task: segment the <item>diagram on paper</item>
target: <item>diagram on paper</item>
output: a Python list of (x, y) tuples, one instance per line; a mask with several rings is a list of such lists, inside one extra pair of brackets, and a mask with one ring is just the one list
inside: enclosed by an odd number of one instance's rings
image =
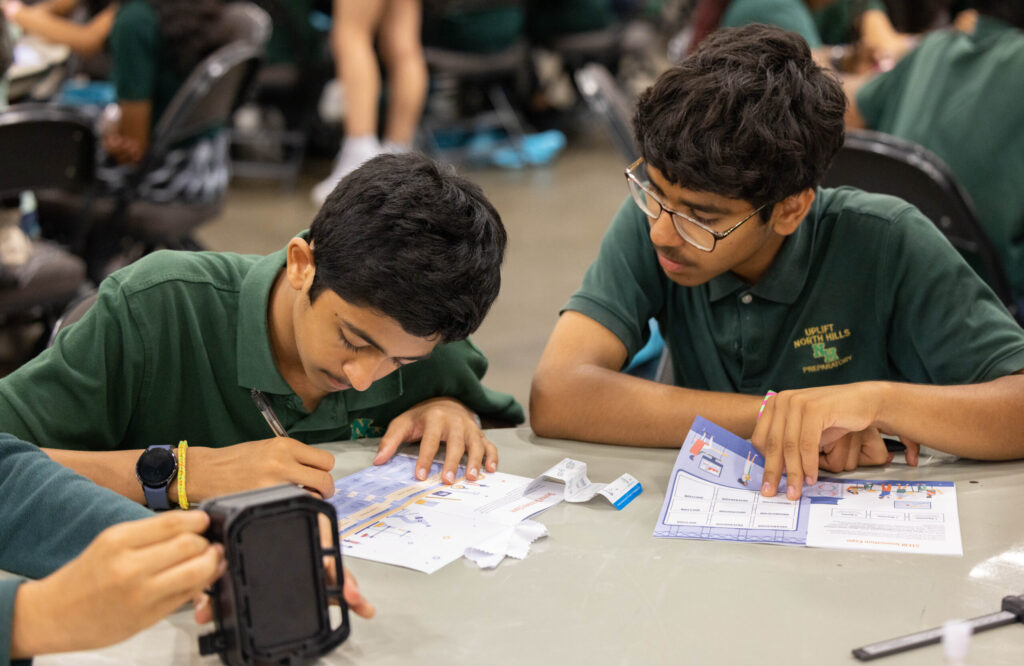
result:
[(785, 498), (786, 477), (781, 480), (779, 494), (769, 499), (759, 493), (764, 461), (750, 443), (698, 416), (679, 451), (654, 537), (702, 539), (941, 554), (962, 554), (955, 488), (953, 482), (925, 481), (867, 481), (821, 477), (816, 484), (804, 487), (801, 500), (792, 501)]
[[(368, 468), (335, 482), (336, 493), (329, 501), (337, 510), (342, 549), (345, 555), (413, 568), (429, 573), (462, 556), (466, 549), (511, 529), (519, 522), (557, 503), (561, 497), (555, 484), (545, 484), (529, 493), (523, 493), (531, 479), (502, 473), (481, 474), (479, 480), (471, 482), (462, 478), (455, 484), (445, 485), (440, 482), (441, 463), (434, 462), (427, 480), (417, 481), (413, 474), (417, 458), (400, 454), (384, 465)], [(465, 471), (460, 467), (457, 476), (462, 477)]]

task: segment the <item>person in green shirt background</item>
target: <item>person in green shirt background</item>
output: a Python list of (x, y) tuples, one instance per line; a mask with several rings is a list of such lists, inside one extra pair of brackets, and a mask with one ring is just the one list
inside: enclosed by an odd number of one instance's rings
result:
[(946, 162), (971, 197), (981, 225), (1000, 254), (1019, 305), (1017, 310), (1024, 313), (1024, 192), (1020, 175), (1024, 170), (1024, 110), (1021, 99), (1024, 64), (1024, 4), (1007, 0), (975, 0), (974, 6), (979, 15), (971, 33), (952, 28), (931, 33), (891, 71), (875, 77), (858, 89), (847, 120), (850, 127), (867, 127), (919, 143)]
[(823, 45), (854, 45), (858, 51), (853, 62), (843, 64), (860, 68), (883, 62), (887, 68), (908, 50), (911, 41), (897, 32), (890, 21), (884, 4), (879, 0), (729, 0), (724, 7), (718, 27), (737, 27), (753, 23), (762, 23), (798, 33), (807, 41), (821, 63), (830, 62)]
[[(1024, 456), (1024, 331), (929, 220), (903, 200), (846, 188), (831, 190), (816, 187), (843, 142), (845, 97), (838, 80), (815, 64), (805, 40), (795, 33), (757, 24), (715, 32), (679, 66), (665, 72), (639, 99), (633, 127), (643, 157), (626, 170), (630, 193), (608, 231), (597, 258), (561, 314), (534, 375), (530, 398), (531, 426), (539, 435), (628, 445), (678, 447), (697, 414), (749, 438), (766, 457), (763, 493), (774, 496), (783, 468), (787, 469), (787, 497), (799, 497), (803, 483), (816, 481), (819, 465), (833, 472), (891, 460), (880, 434), (898, 435), (907, 447), (907, 463), (916, 464), (919, 443), (962, 456), (994, 460)], [(619, 372), (643, 344), (649, 318), (656, 318), (670, 352), (675, 385), (661, 384)]]
[[(101, 285), (98, 300), (80, 321), (62, 331), (51, 348), (0, 381), (0, 424), (13, 435), (49, 446), (50, 456), (100, 484), (140, 502), (144, 496), (134, 469), (142, 448), (188, 441), (187, 496), (192, 501), (240, 490), (287, 482), (302, 484), (326, 497), (333, 494), (333, 455), (305, 444), (382, 435), (376, 463), (386, 462), (403, 442), (421, 440), (418, 474), (423, 479), (442, 440), (447, 443), (443, 478), (450, 483), (465, 452), (469, 480), (497, 465), (496, 450), (483, 434), (476, 416), (515, 423), (523, 421), (522, 409), (511, 396), (491, 391), (481, 384), (487, 360), (466, 337), (479, 326), (498, 292), (506, 235), (501, 219), (478, 186), (441, 168), (423, 155), (380, 155), (342, 181), (316, 216), (308, 232), (292, 239), (283, 251), (264, 257), (208, 252), (156, 252), (112, 275)], [(263, 391), (290, 437), (274, 437), (251, 398), (251, 389)], [(174, 483), (167, 487), (167, 502), (179, 501)]]

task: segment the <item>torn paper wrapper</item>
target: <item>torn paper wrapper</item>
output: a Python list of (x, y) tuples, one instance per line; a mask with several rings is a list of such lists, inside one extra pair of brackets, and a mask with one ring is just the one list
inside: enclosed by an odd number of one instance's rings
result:
[(538, 539), (548, 535), (547, 527), (538, 522), (527, 519), (504, 531), (466, 550), (465, 557), (485, 569), (495, 568), (505, 557), (511, 557), (519, 560), (524, 559), (529, 552), (531, 544)]
[(621, 510), (642, 492), (642, 486), (635, 478), (628, 474), (624, 474), (608, 484), (591, 482), (587, 476), (587, 467), (586, 463), (569, 458), (565, 458), (531, 483), (527, 488), (527, 493), (544, 483), (556, 481), (564, 484), (564, 500), (572, 503), (585, 502), (601, 495), (617, 509)]

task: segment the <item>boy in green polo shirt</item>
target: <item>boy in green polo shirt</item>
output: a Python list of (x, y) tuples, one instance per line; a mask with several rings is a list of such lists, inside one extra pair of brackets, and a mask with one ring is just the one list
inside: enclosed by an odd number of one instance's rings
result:
[[(305, 444), (382, 435), (376, 463), (386, 462), (403, 442), (421, 440), (417, 474), (424, 479), (441, 440), (447, 443), (442, 478), (450, 483), (465, 452), (468, 478), (497, 466), (496, 448), (483, 436), (477, 416), (520, 423), (523, 411), (511, 396), (487, 390), (481, 383), (487, 360), (466, 337), (478, 327), (498, 292), (506, 235), (499, 216), (477, 186), (418, 155), (382, 155), (340, 182), (306, 232), (291, 240), (283, 251), (264, 257), (210, 252), (157, 252), (112, 275), (101, 286), (98, 301), (81, 320), (60, 333), (54, 346), (0, 382), (0, 424), (24, 440), (47, 443), (52, 458), (103, 485), (154, 508), (277, 483), (296, 483), (331, 496), (333, 455)], [(264, 392), (289, 437), (275, 437), (252, 399), (252, 389)], [(181, 497), (161, 461), (169, 468), (184, 462), (186, 498)], [(158, 473), (143, 486), (135, 475), (138, 461), (145, 473), (154, 462)], [(185, 452), (184, 461), (169, 456), (169, 449)]]
[[(899, 435), (907, 446), (907, 462), (916, 464), (919, 443), (981, 460), (1024, 456), (1024, 334), (990, 290), (919, 211), (899, 199), (846, 188), (829, 190), (816, 187), (843, 141), (844, 94), (838, 82), (814, 63), (805, 41), (795, 34), (759, 24), (717, 31), (679, 66), (664, 73), (640, 98), (633, 124), (643, 157), (626, 170), (630, 192), (611, 225), (597, 258), (561, 315), (533, 378), (530, 423), (539, 435), (631, 445), (677, 447), (697, 414), (751, 439), (767, 458), (762, 493), (773, 495), (784, 467), (788, 472), (787, 497), (799, 497), (802, 483), (815, 481), (819, 466), (836, 471), (890, 460), (879, 433)], [(646, 321), (655, 316), (668, 345), (676, 386), (660, 384), (618, 372), (645, 342)]]
[(973, 3), (980, 16), (970, 35), (953, 28), (931, 33), (893, 69), (869, 81), (858, 91), (847, 120), (852, 127), (867, 127), (913, 141), (927, 147), (948, 164), (970, 195), (982, 226), (998, 250), (1020, 307), (1024, 309), (1024, 187), (1020, 184), (1024, 166), (1024, 107), (1021, 103), (1021, 78), (1024, 71), (1024, 3), (1001, 0), (978, 0)]

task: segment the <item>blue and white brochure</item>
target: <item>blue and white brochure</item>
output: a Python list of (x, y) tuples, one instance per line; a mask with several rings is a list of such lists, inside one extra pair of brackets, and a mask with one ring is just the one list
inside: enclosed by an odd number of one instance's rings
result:
[(813, 486), (804, 486), (802, 497), (796, 501), (785, 498), (786, 478), (782, 477), (779, 494), (769, 499), (760, 495), (765, 459), (745, 440), (703, 418), (697, 416), (679, 452), (654, 534), (658, 538), (700, 539), (878, 551), (963, 555), (954, 482), (940, 481), (861, 480), (821, 477)]

